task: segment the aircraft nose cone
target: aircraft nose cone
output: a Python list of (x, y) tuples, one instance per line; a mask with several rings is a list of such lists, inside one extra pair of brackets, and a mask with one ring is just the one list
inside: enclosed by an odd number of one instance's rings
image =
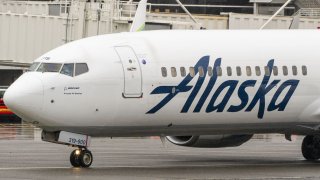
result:
[(43, 98), (43, 84), (41, 81), (41, 79), (34, 74), (30, 73), (25, 73), (27, 74), (24, 74), (8, 88), (4, 95), (3, 99), (6, 106), (12, 111), (23, 119), (29, 119), (29, 117), (33, 117), (33, 115), (39, 113), (39, 112), (42, 108)]

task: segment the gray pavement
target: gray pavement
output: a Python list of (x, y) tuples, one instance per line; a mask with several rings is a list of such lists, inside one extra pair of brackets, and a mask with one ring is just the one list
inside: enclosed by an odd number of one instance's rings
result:
[(90, 149), (94, 156), (94, 161), (92, 167), (88, 169), (72, 168), (69, 162), (69, 156), (73, 148), (67, 146), (43, 142), (40, 139), (40, 130), (28, 125), (0, 125), (0, 179), (82, 179), (86, 180), (107, 179), (246, 179), (320, 179), (320, 163), (316, 162), (308, 162), (304, 160), (300, 152), (301, 138), (297, 138), (292, 142), (285, 141), (283, 137), (276, 135), (270, 136), (266, 139), (254, 139), (239, 147), (233, 148), (203, 149), (178, 147), (167, 142), (164, 147), (159, 139), (155, 138), (149, 138), (113, 139), (105, 138), (93, 139)]

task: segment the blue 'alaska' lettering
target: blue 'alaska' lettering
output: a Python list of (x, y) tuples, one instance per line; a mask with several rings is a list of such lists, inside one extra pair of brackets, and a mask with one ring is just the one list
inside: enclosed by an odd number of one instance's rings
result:
[(206, 76), (209, 63), (209, 56), (206, 56), (201, 59), (200, 60), (198, 64), (194, 67), (195, 71), (195, 74), (198, 74), (200, 66), (202, 69), (203, 67), (204, 75), (203, 77), (199, 76), (199, 77), (196, 84), (186, 102), (184, 106), (181, 111), (182, 113), (186, 113), (189, 109), (191, 105), (199, 91), (204, 81)]
[(247, 104), (248, 103), (249, 97), (245, 89), (248, 87), (254, 87), (256, 83), (256, 80), (248, 80), (241, 84), (240, 88), (239, 86), (238, 95), (239, 99), (240, 97), (241, 102), (240, 104), (236, 106), (237, 105), (231, 105), (227, 111), (230, 112), (238, 112), (242, 110)]
[[(206, 111), (207, 113), (215, 111), (219, 112), (223, 112), (224, 109), (231, 96), (235, 89), (238, 83), (238, 81), (234, 80), (229, 80), (221, 84), (215, 92), (210, 101), (206, 109)], [(214, 105), (217, 99), (220, 95), (223, 90), (226, 89), (227, 87), (228, 89), (225, 96), (224, 96), (222, 100), (218, 105)]]
[[(268, 61), (267, 66), (268, 74), (264, 75), (261, 83), (259, 86), (255, 95), (249, 104), (250, 97), (246, 90), (249, 88), (255, 88), (258, 80), (247, 80), (240, 84), (237, 94), (241, 104), (232, 104), (227, 108), (227, 112), (238, 112), (245, 109), (245, 112), (251, 112), (258, 104), (258, 112), (257, 116), (260, 120), (264, 117), (266, 102), (266, 95), (270, 95), (271, 90), (277, 87), (281, 80), (276, 79), (269, 83), (271, 77), (274, 65), (274, 59)], [(192, 77), (190, 73), (176, 86), (160, 86), (155, 88), (150, 94), (168, 94), (157, 105), (147, 112), (147, 114), (152, 114), (157, 112), (172, 100), (177, 95), (180, 93), (184, 93), (189, 92), (192, 88), (192, 90), (180, 112), (183, 113), (187, 113), (204, 83), (207, 76), (207, 72), (209, 65), (209, 56), (203, 56), (194, 67), (195, 71), (195, 75), (199, 74), (199, 68), (203, 68), (204, 76), (199, 76), (194, 86), (188, 84), (197, 76)], [(223, 112), (226, 108), (230, 99), (234, 93), (239, 83), (239, 80), (227, 80), (219, 85), (214, 92), (205, 110), (206, 113), (217, 112)], [(270, 102), (267, 107), (267, 111), (284, 111), (299, 84), (299, 80), (293, 79), (283, 82), (275, 92)], [(195, 113), (199, 113), (208, 98), (211, 91), (215, 88), (218, 77), (217, 68), (221, 66), (221, 57), (215, 60), (213, 68), (213, 73), (209, 80), (209, 81), (193, 111)], [(222, 92), (227, 92), (222, 96)], [(220, 101), (216, 102), (218, 98)]]
[(215, 62), (213, 68), (213, 73), (205, 90), (201, 97), (194, 110), (194, 112), (200, 112), (200, 111), (204, 104), (207, 98), (213, 87), (216, 82), (218, 76), (217, 73), (217, 66), (218, 68), (221, 64), (221, 58), (217, 58)]
[[(168, 94), (162, 101), (149, 111), (148, 110), (147, 114), (154, 113), (161, 109), (164, 106), (179, 93), (183, 92), (187, 92), (192, 89), (193, 86), (187, 86), (189, 83), (193, 78), (189, 73), (178, 86), (160, 86), (154, 89), (151, 93), (152, 94)], [(195, 75), (199, 73), (198, 72), (199, 67), (207, 67), (209, 62), (209, 56), (203, 56), (205, 57), (201, 58), (195, 66)], [(200, 88), (204, 80), (204, 77), (202, 81), (201, 79), (199, 84), (197, 83), (200, 90)], [(193, 99), (189, 97), (187, 101), (191, 105), (192, 102), (194, 98)], [(198, 89), (197, 91), (193, 91), (195, 95), (194, 96), (198, 93)], [(184, 108), (188, 109), (188, 105), (184, 105), (187, 106)], [(172, 89), (175, 89), (173, 93)]]
[[(299, 80), (287, 80), (282, 84), (276, 92), (271, 101), (269, 105), (267, 110), (269, 111), (273, 111), (277, 109), (279, 110), (277, 111), (284, 111), (289, 101), (293, 94), (299, 83)], [(276, 102), (278, 99), (280, 95), (283, 91), (283, 90), (288, 87), (289, 87), (289, 89), (287, 93), (284, 97), (280, 103), (276, 104)]]
[(273, 68), (274, 60), (270, 60), (268, 63), (267, 67), (269, 70), (269, 77), (268, 75), (264, 75), (263, 80), (256, 94), (246, 110), (244, 110), (248, 112), (252, 111), (252, 110), (258, 102), (259, 100), (259, 107), (258, 114), (258, 118), (263, 118), (265, 106), (265, 98), (266, 94), (280, 82), (280, 80), (274, 80), (269, 86), (268, 83), (272, 73)]

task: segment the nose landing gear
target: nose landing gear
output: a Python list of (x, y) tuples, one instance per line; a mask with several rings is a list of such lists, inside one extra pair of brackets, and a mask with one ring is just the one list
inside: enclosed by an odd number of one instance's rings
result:
[(308, 135), (303, 139), (302, 146), (302, 153), (305, 159), (311, 161), (315, 161), (319, 159), (320, 157), (320, 136), (318, 135)]
[(73, 151), (70, 156), (70, 162), (73, 167), (82, 167), (86, 168), (90, 167), (93, 161), (93, 157), (91, 152), (85, 148), (80, 148)]

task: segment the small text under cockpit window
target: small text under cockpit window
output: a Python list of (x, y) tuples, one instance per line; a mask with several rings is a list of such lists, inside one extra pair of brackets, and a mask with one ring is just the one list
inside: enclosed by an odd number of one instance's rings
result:
[(39, 72), (59, 72), (61, 68), (62, 64), (54, 63), (42, 63), (37, 70)]
[(75, 74), (75, 76), (77, 76), (85, 73), (89, 71), (88, 67), (86, 63), (76, 63)]
[(34, 71), (36, 70), (40, 63), (41, 62), (36, 62), (32, 63), (32, 64), (27, 71), (29, 72)]
[(65, 75), (73, 77), (74, 71), (74, 64), (72, 63), (68, 63), (70, 64), (64, 64), (62, 68), (60, 73)]

